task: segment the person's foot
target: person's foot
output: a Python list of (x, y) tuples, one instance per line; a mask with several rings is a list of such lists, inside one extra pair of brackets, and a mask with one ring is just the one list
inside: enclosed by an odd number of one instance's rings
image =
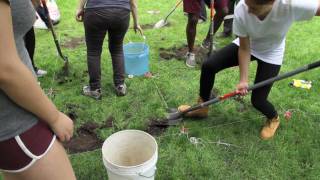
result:
[(83, 95), (93, 98), (97, 100), (101, 100), (102, 97), (101, 92), (101, 88), (95, 89), (96, 90), (91, 90), (90, 86), (84, 86), (83, 89)]
[(268, 119), (265, 124), (261, 131), (260, 135), (261, 139), (266, 140), (267, 140), (273, 137), (276, 131), (280, 124), (280, 120), (278, 115), (277, 117), (276, 117), (272, 119)]
[(190, 52), (188, 52), (186, 56), (186, 65), (191, 68), (194, 68), (196, 65), (195, 54)]
[(39, 68), (36, 72), (37, 77), (42, 77), (46, 75), (47, 73), (47, 71), (40, 69)]
[(125, 83), (124, 84), (120, 84), (115, 86), (116, 95), (119, 96), (125, 96), (127, 92), (127, 87)]
[[(185, 114), (185, 117), (198, 118), (204, 118), (208, 117), (209, 108), (206, 106), (207, 107), (203, 107), (193, 111), (189, 112)], [(180, 112), (184, 112), (185, 111), (191, 107), (190, 105), (180, 105), (178, 108), (178, 109)], [(201, 97), (199, 97), (197, 103), (198, 101), (198, 105), (199, 104), (204, 102)]]
[[(202, 48), (210, 50), (208, 49), (210, 49), (210, 45), (211, 43), (209, 39), (204, 39), (201, 45)], [(212, 51), (215, 51), (216, 49), (214, 42), (212, 46)]]

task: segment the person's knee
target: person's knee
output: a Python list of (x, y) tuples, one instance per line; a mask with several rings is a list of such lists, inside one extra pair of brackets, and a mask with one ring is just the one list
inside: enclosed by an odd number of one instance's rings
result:
[(109, 52), (112, 53), (119, 53), (123, 52), (123, 44), (121, 43), (122, 44), (118, 43), (113, 43), (115, 44), (110, 43), (109, 46)]
[(188, 18), (188, 23), (192, 25), (196, 25), (198, 22), (199, 16), (198, 15), (189, 13)]
[(201, 67), (201, 71), (204, 72), (208, 72), (217, 73), (219, 71), (215, 63), (214, 63), (212, 58), (208, 58), (208, 59), (204, 61)]
[(254, 108), (259, 109), (261, 109), (263, 106), (265, 102), (265, 100), (257, 98), (256, 96), (252, 95), (251, 98), (251, 102)]

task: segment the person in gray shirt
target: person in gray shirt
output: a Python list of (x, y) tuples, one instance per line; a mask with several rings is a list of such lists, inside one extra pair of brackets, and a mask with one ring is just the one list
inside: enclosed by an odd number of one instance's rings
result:
[(89, 85), (83, 87), (83, 94), (98, 100), (101, 99), (101, 69), (100, 65), (103, 42), (107, 32), (108, 33), (109, 49), (111, 55), (113, 70), (113, 78), (115, 91), (118, 96), (124, 96), (126, 92), (124, 65), (123, 40), (129, 26), (130, 16), (130, 11), (132, 12), (134, 28), (135, 32), (139, 31), (142, 35), (142, 30), (138, 23), (136, 0), (80, 0), (80, 1), (75, 20), (84, 22), (86, 44), (87, 46), (87, 59), (89, 78)]
[(66, 153), (60, 142), (56, 140), (56, 136), (61, 141), (67, 141), (72, 137), (73, 131), (73, 122), (64, 114), (58, 111), (55, 106), (44, 93), (38, 84), (33, 71), (29, 56), (25, 47), (23, 38), (27, 32), (32, 26), (35, 20), (35, 12), (30, 1), (22, 0), (0, 0), (0, 100), (0, 171), (6, 179), (76, 179)]

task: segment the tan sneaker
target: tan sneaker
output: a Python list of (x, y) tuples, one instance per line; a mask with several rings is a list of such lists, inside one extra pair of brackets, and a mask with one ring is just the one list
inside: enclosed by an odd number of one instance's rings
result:
[(280, 124), (280, 120), (278, 115), (277, 117), (274, 118), (270, 120), (270, 119), (266, 121), (265, 125), (264, 126), (261, 131), (260, 135), (261, 139), (266, 140), (267, 140), (273, 137), (276, 131)]
[[(209, 109), (208, 107), (204, 107), (187, 113), (186, 112), (185, 117), (198, 118), (204, 118), (208, 117), (208, 113)], [(178, 107), (178, 109), (181, 113), (182, 112), (190, 108), (192, 106), (188, 105), (182, 105)], [(198, 104), (202, 103), (204, 102), (200, 96), (198, 99)]]

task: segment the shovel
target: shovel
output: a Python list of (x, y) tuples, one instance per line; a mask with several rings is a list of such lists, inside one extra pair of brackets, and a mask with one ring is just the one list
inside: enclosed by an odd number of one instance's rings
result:
[(213, 48), (213, 44), (214, 28), (214, 0), (211, 0), (210, 5), (210, 31), (209, 29), (210, 37), (209, 35), (210, 43), (208, 57), (212, 54)]
[(180, 0), (170, 12), (165, 18), (166, 19), (162, 19), (155, 24), (153, 28), (156, 29), (158, 29), (165, 26), (166, 24), (167, 26), (167, 20), (168, 18), (176, 9), (182, 2), (184, 0)]
[[(176, 125), (182, 121), (182, 117), (187, 113), (216, 103), (227, 99), (234, 96), (239, 95), (239, 92), (235, 91), (224, 95), (207, 101), (200, 104), (195, 105), (186, 110), (182, 112), (181, 112), (177, 110), (174, 112), (169, 113), (167, 116), (168, 125)], [(309, 64), (294, 70), (290, 72), (285, 73), (258, 83), (253, 85), (248, 88), (248, 91), (251, 91), (255, 89), (260, 88), (264, 86), (272, 83), (292, 76), (312, 69), (316, 68), (320, 66), (320, 61), (318, 61), (311, 64)]]
[(64, 63), (64, 65), (62, 69), (63, 73), (64, 76), (68, 76), (69, 74), (69, 62), (67, 56), (64, 56), (62, 53), (59, 42), (56, 35), (54, 30), (52, 21), (51, 20), (48, 8), (46, 4), (46, 0), (41, 0), (41, 2), (43, 6), (45, 13), (45, 14), (48, 18), (48, 20), (49, 24), (48, 22), (49, 27), (48, 27), (51, 31), (53, 36), (57, 51), (58, 51), (59, 56), (63, 59)]

